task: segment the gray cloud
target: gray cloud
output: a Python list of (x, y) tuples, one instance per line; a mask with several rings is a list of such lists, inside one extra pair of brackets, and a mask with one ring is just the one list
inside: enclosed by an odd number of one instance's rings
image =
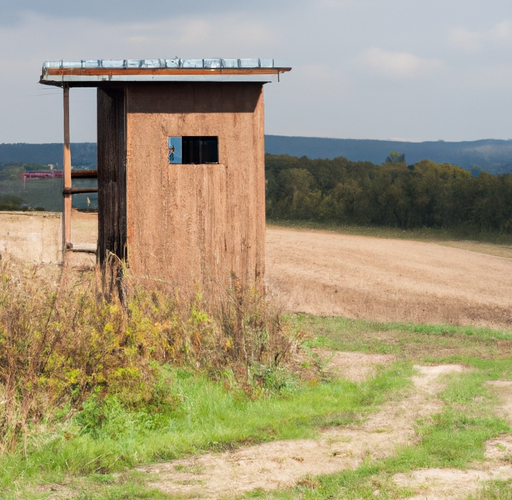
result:
[[(512, 3), (508, 0), (494, 0), (484, 6), (481, 0), (432, 0), (426, 1), (392, 0), (262, 0), (258, 2), (238, 0), (139, 1), (94, 0), (78, 3), (60, 0), (0, 1), (0, 66), (6, 69), (0, 82), (0, 116), (9, 118), (0, 122), (0, 142), (33, 142), (61, 140), (61, 96), (36, 83), (43, 60), (70, 59), (180, 57), (274, 57), (281, 63), (293, 66), (293, 72), (283, 75), (282, 83), (265, 87), (267, 132), (275, 134), (385, 139), (395, 137), (423, 140), (467, 140), (485, 137), (508, 138), (511, 130), (512, 84)], [(72, 95), (72, 139), (78, 141), (96, 140), (94, 94), (78, 88)]]
[(216, 2), (209, 0), (183, 0), (179, 1), (151, 0), (91, 0), (78, 2), (66, 0), (0, 0), (0, 25), (10, 25), (21, 22), (24, 14), (31, 13), (41, 15), (66, 19), (75, 18), (81, 18), (94, 19), (105, 22), (144, 21), (187, 15), (224, 14), (245, 12), (248, 16), (259, 15), (263, 12), (270, 12), (274, 15), (284, 9), (300, 4), (303, 0), (263, 0), (243, 2), (239, 0), (224, 0)]

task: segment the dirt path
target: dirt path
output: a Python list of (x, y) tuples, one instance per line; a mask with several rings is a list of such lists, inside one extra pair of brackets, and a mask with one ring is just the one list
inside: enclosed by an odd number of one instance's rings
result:
[[(418, 494), (410, 498), (414, 500), (422, 500), (426, 499), (433, 500), (466, 499), (468, 495), (476, 493), (482, 486), (483, 482), (493, 480), (505, 480), (512, 479), (512, 435), (506, 435), (490, 440), (486, 444), (485, 461), (475, 466), (465, 470), (451, 469), (427, 469), (415, 470), (408, 474), (396, 474), (392, 479), (399, 486), (406, 486), (417, 490)], [(512, 425), (512, 381), (497, 381), (488, 384), (497, 388), (500, 401), (496, 409), (498, 415), (503, 417)]]
[[(256, 489), (268, 490), (290, 487), (312, 476), (356, 468), (366, 459), (380, 459), (393, 455), (397, 447), (415, 443), (416, 436), (414, 427), (417, 420), (441, 411), (442, 403), (437, 396), (443, 386), (441, 375), (465, 370), (461, 365), (443, 365), (439, 366), (417, 366), (418, 375), (413, 377), (414, 389), (411, 394), (399, 401), (391, 401), (383, 405), (379, 412), (372, 414), (363, 424), (326, 430), (321, 433), (318, 439), (276, 442), (242, 448), (233, 452), (211, 453), (192, 458), (144, 467), (139, 469), (156, 477), (149, 484), (167, 493), (184, 495), (188, 498), (215, 499), (238, 494)], [(340, 360), (340, 370), (346, 373), (350, 368), (350, 357), (355, 364), (375, 365), (375, 357), (358, 353), (344, 353)], [(397, 478), (396, 482), (414, 482), (412, 477)], [(333, 358), (331, 365), (338, 363)]]
[(267, 273), (269, 289), (286, 310), (323, 315), (332, 315), (388, 321), (392, 320), (436, 323), (471, 324), (512, 328), (512, 259), (504, 258), (431, 243), (345, 235), (325, 232), (268, 227), (267, 232)]

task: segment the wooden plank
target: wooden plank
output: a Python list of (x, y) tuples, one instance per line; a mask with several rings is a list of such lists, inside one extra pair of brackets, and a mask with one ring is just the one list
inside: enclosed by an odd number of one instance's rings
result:
[(120, 76), (125, 75), (129, 76), (146, 75), (210, 75), (214, 74), (223, 75), (255, 75), (278, 74), (290, 71), (290, 67), (284, 68), (220, 68), (216, 69), (202, 68), (195, 69), (193, 68), (187, 69), (179, 68), (175, 69), (163, 68), (117, 68), (113, 69), (79, 68), (52, 68), (48, 70), (48, 75), (55, 76), (77, 75), (78, 76)]
[(97, 120), (98, 182), (98, 259), (101, 264), (108, 258), (109, 253), (115, 254), (121, 259), (126, 259), (127, 255), (126, 184), (126, 133), (125, 110), (125, 91), (123, 87), (106, 89), (98, 88), (97, 95)]
[(97, 170), (73, 170), (71, 174), (72, 179), (73, 178), (97, 178)]
[(72, 188), (67, 188), (63, 189), (63, 195), (66, 196), (66, 195), (79, 194), (95, 193), (99, 192), (97, 187), (74, 187), (76, 188), (70, 187)]
[(97, 253), (97, 249), (96, 246), (92, 247), (79, 246), (77, 247), (74, 246), (70, 248), (69, 251), (80, 253), (96, 254)]
[[(64, 84), (63, 91), (64, 130), (63, 159), (63, 187), (64, 191), (71, 189), (72, 185), (71, 176), (71, 163), (70, 140), (69, 100), (69, 87)], [(71, 224), (72, 198), (71, 192), (64, 194), (63, 219), (63, 229), (62, 233), (63, 241), (63, 252), (65, 252), (68, 247), (72, 246), (71, 241)]]

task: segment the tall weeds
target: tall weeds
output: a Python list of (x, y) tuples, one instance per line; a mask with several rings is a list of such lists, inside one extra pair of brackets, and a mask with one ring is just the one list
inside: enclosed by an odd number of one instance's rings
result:
[(268, 303), (257, 292), (238, 285), (208, 299), (198, 291), (191, 301), (181, 299), (179, 293), (162, 284), (143, 285), (114, 264), (106, 273), (99, 270), (81, 276), (64, 273), (57, 282), (45, 275), (44, 269), (35, 267), (28, 271), (11, 262), (0, 261), (0, 432), (2, 451), (11, 450), (27, 436), (28, 428), (43, 420), (51, 420), (57, 409), (64, 410), (70, 415), (82, 409), (81, 405), (91, 397), (102, 398), (113, 395), (124, 405), (132, 407), (146, 406), (156, 399), (166, 398), (170, 393), (162, 392), (158, 374), (160, 364), (169, 363), (203, 371), (213, 378), (224, 378), (229, 385), (255, 398), (268, 386), (279, 388), (279, 373), (292, 359), (298, 341), (278, 314), (270, 311)]

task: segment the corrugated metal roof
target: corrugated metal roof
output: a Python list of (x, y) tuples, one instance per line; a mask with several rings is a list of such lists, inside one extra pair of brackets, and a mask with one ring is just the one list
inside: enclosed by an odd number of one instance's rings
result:
[(280, 73), (290, 71), (290, 67), (277, 67), (273, 59), (175, 59), (141, 59), (109, 60), (47, 61), (43, 65), (40, 83), (61, 86), (65, 83), (74, 86), (95, 86), (105, 82), (168, 81), (225, 81), (268, 82), (278, 80)]

